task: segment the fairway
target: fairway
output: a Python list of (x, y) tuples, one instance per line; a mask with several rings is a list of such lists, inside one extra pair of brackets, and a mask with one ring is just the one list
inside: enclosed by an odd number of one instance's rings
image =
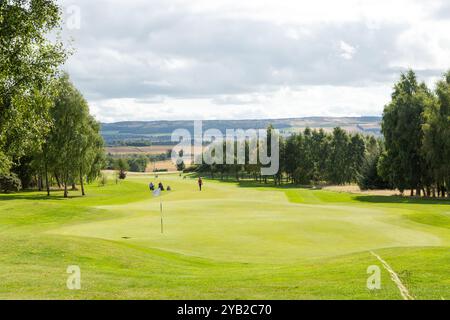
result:
[[(78, 193), (72, 192), (73, 198), (63, 199), (61, 193), (54, 193), (48, 200), (43, 193), (21, 193), (13, 195), (0, 195), (0, 298), (151, 299), (403, 299), (398, 288), (374, 253), (389, 264), (415, 299), (450, 299), (450, 202), (362, 195), (286, 187), (282, 188), (246, 183), (223, 182), (206, 180), (204, 191), (199, 192), (194, 179), (183, 179), (177, 175), (160, 175), (158, 179), (149, 175), (133, 175), (116, 185), (112, 181), (106, 186), (88, 185), (86, 197), (78, 197)], [(67, 290), (67, 265), (77, 265), (81, 268), (82, 290)], [(381, 290), (367, 290), (367, 267), (377, 265), (381, 270)], [(171, 185), (172, 192), (164, 192), (161, 198), (153, 198), (147, 186), (150, 181)], [(160, 200), (163, 206), (164, 234), (160, 229)]]

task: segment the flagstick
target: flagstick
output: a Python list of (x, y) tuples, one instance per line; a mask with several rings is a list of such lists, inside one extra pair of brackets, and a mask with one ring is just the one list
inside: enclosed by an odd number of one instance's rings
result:
[(162, 205), (162, 201), (160, 198), (160, 206), (161, 222), (161, 234), (163, 234), (163, 216)]

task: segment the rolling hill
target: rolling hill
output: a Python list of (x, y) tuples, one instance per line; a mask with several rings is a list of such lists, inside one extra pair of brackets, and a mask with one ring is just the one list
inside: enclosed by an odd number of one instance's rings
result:
[[(227, 129), (264, 129), (271, 123), (275, 128), (280, 130), (281, 134), (286, 135), (302, 130), (307, 127), (314, 128), (322, 128), (329, 131), (338, 126), (349, 131), (369, 134), (380, 135), (381, 125), (381, 117), (370, 116), (368, 117), (313, 117), (282, 119), (246, 120), (209, 120), (203, 121), (203, 130), (214, 128), (221, 130), (223, 133)], [(102, 128), (101, 132), (107, 145), (130, 145), (143, 146), (153, 144), (170, 144), (171, 136), (172, 132), (177, 129), (183, 128), (193, 132), (194, 121), (182, 120), (184, 121), (135, 121), (111, 123), (102, 123)]]

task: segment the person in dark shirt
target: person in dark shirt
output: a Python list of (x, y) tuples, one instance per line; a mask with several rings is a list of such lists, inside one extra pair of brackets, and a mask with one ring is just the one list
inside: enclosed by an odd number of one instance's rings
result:
[(199, 177), (198, 182), (199, 190), (202, 191), (202, 189), (203, 181), (201, 177)]

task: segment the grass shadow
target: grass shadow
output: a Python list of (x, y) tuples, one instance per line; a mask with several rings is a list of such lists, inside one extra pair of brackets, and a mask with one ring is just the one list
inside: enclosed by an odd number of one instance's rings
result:
[(374, 203), (395, 203), (418, 204), (439, 204), (450, 205), (450, 199), (422, 198), (413, 197), (397, 196), (393, 196), (371, 195), (356, 195), (354, 198), (356, 201)]
[(239, 187), (246, 188), (264, 188), (285, 189), (304, 189), (315, 190), (319, 190), (322, 188), (318, 187), (317, 187), (302, 185), (293, 184), (289, 183), (289, 184), (276, 185), (272, 182), (264, 183), (263, 182), (249, 181), (244, 180), (238, 182), (234, 182), (237, 183)]
[[(394, 203), (417, 204), (439, 204), (450, 205), (450, 199), (440, 198), (441, 199), (433, 198), (422, 198), (402, 196), (374, 195), (360, 195), (353, 193), (348, 193), (344, 192), (344, 193), (352, 196), (355, 201), (373, 203)], [(251, 180), (243, 180), (237, 181), (234, 179), (223, 180), (219, 179), (211, 179), (214, 181), (225, 183), (233, 184), (243, 188), (262, 188), (284, 190), (296, 189), (317, 190), (321, 190), (323, 187), (318, 186), (291, 184), (274, 185), (272, 180), (267, 183)], [(341, 193), (336, 191), (326, 190), (332, 192)]]
[(70, 196), (70, 195), (66, 198), (65, 199), (63, 195), (56, 194), (52, 194), (49, 196), (45, 195), (47, 194), (39, 193), (33, 193), (29, 191), (23, 191), (25, 192), (12, 193), (4, 194), (0, 194), (0, 201), (23, 200), (43, 201), (56, 200), (72, 199), (82, 197), (80, 196)]
[(308, 185), (289, 184), (275, 185), (271, 180), (266, 183), (253, 180), (245, 180), (247, 179), (237, 181), (234, 179), (223, 179), (225, 180), (217, 179), (213, 179), (207, 178), (216, 182), (233, 184), (243, 188), (262, 188), (279, 189), (283, 190), (290, 189), (299, 189), (320, 190), (322, 187), (316, 187)]

